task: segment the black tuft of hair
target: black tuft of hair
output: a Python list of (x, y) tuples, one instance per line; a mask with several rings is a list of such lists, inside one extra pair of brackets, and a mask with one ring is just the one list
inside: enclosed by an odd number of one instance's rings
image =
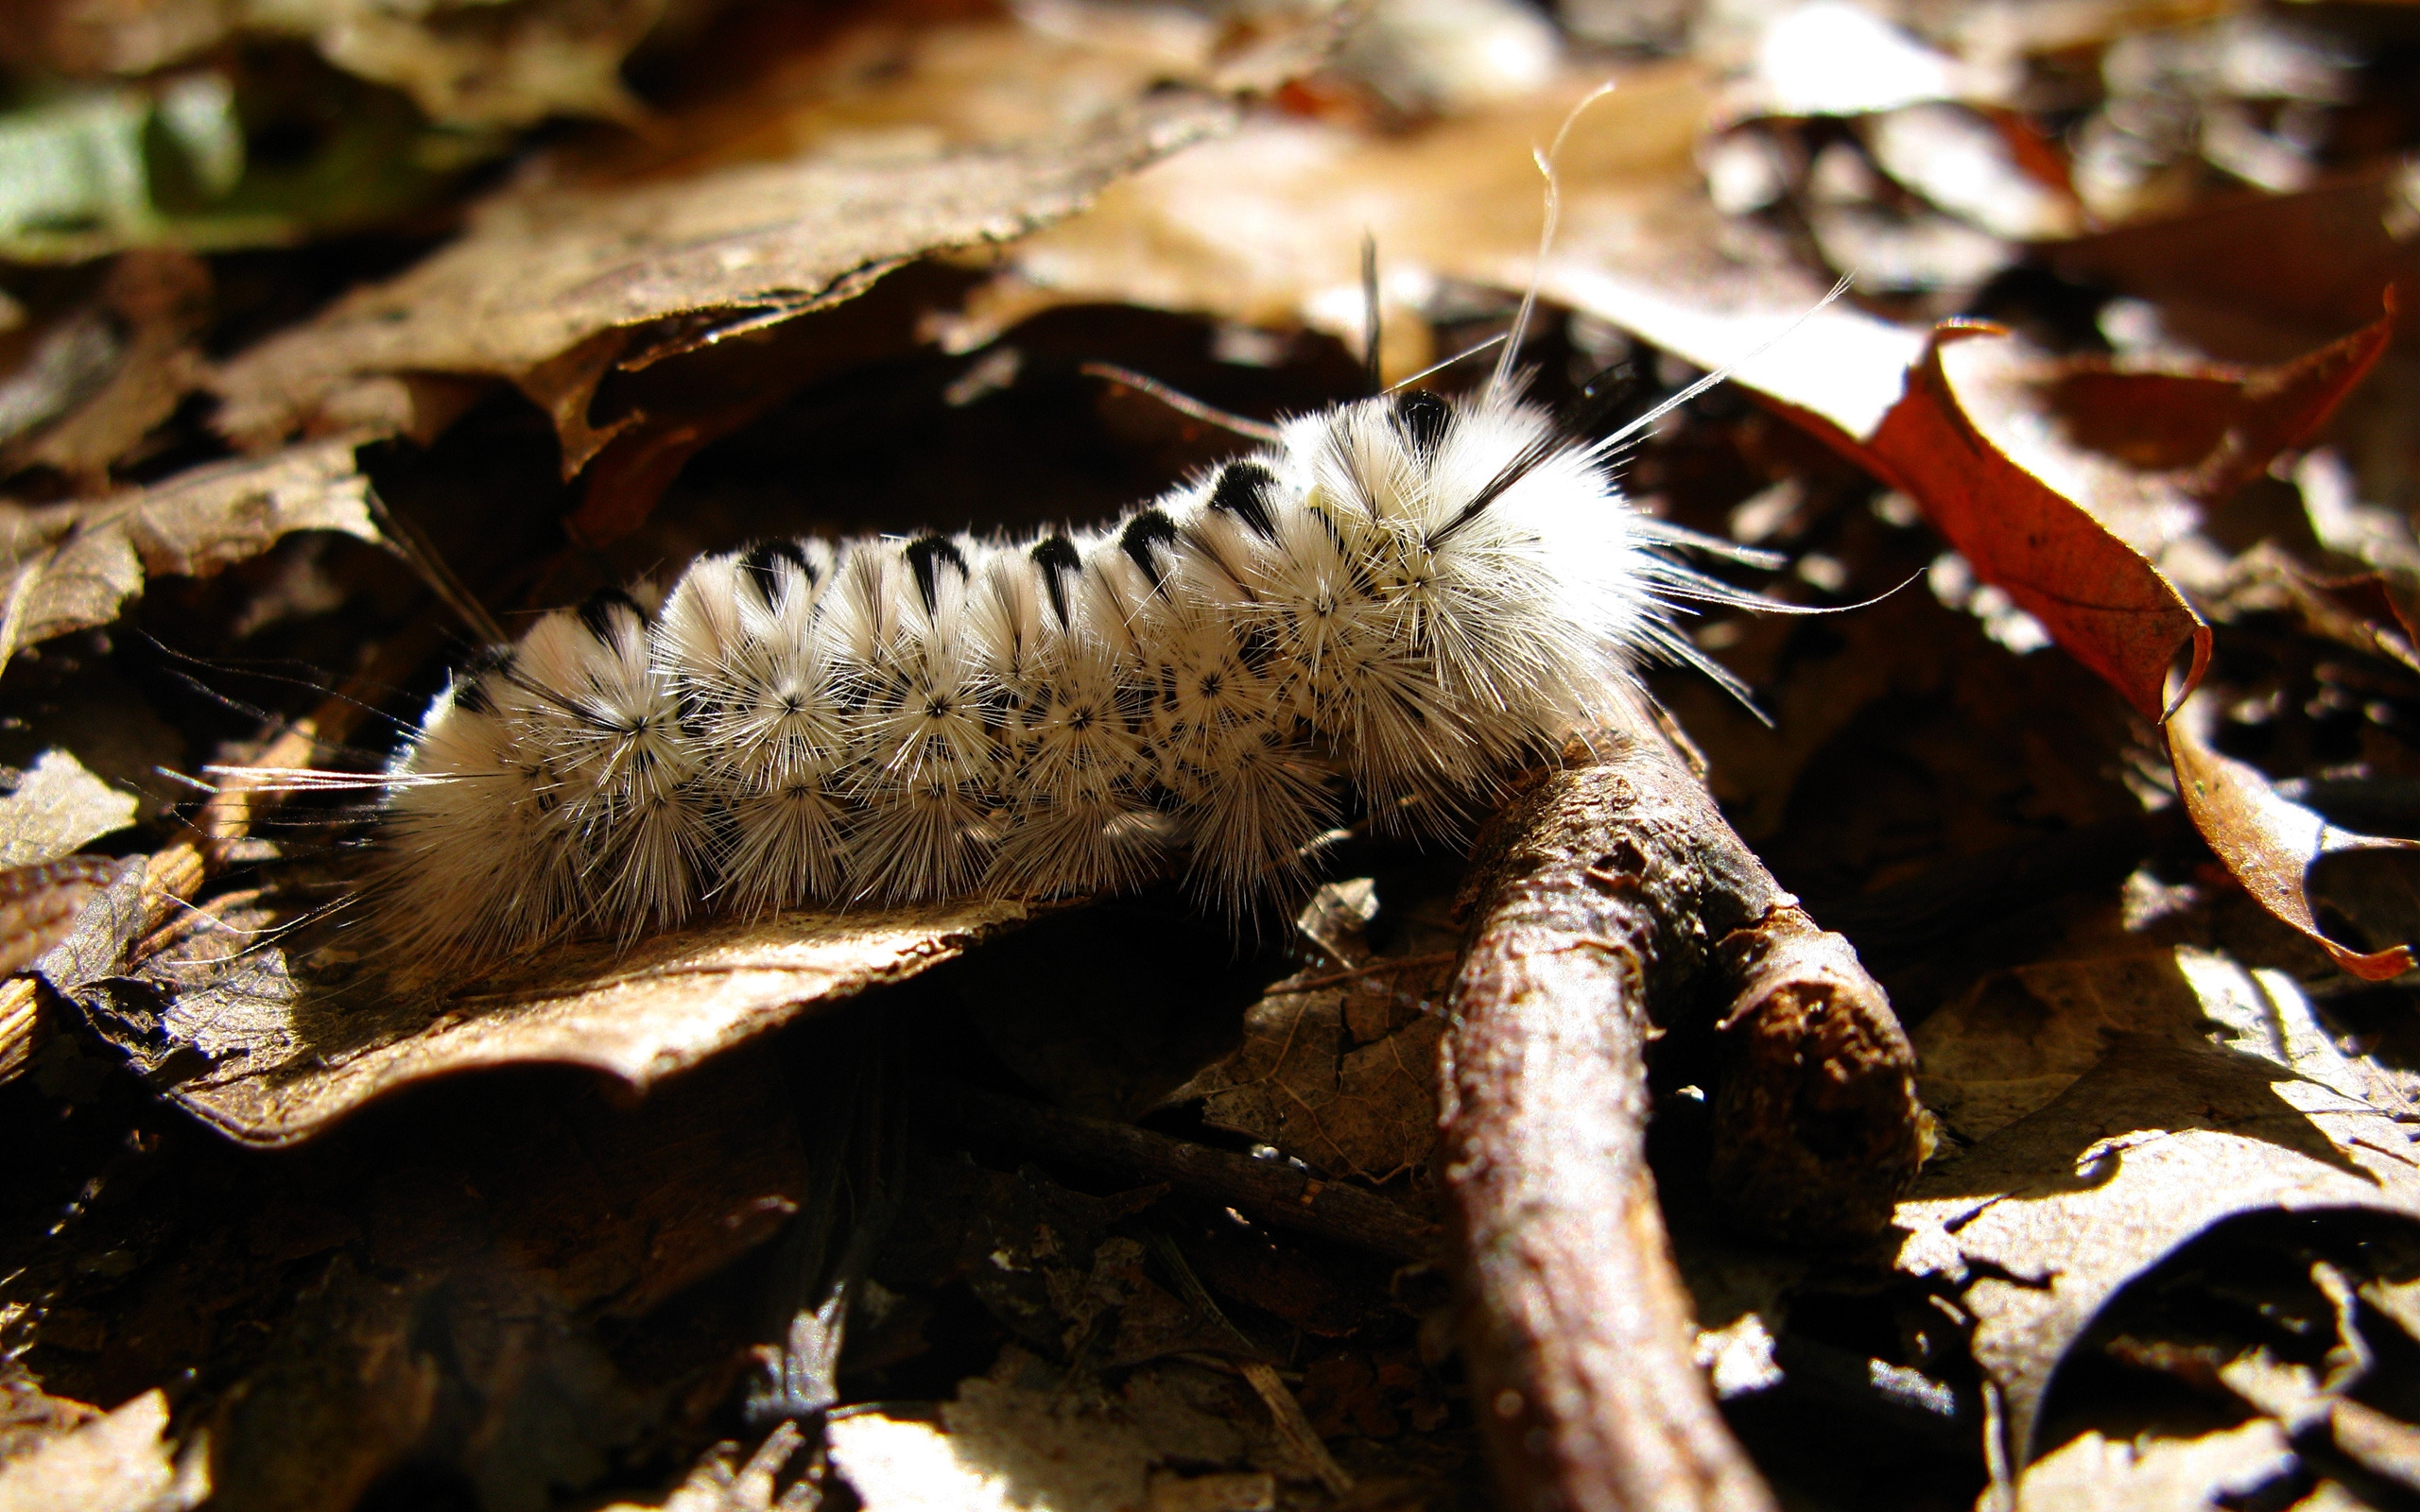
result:
[(1276, 530), (1268, 501), (1278, 481), (1268, 468), (1255, 462), (1239, 461), (1221, 469), (1208, 501), (1208, 508), (1236, 516), (1249, 529), (1265, 541), (1275, 541)]
[(966, 561), (957, 546), (946, 538), (937, 534), (929, 534), (911, 541), (903, 549), (903, 555), (914, 575), (919, 593), (928, 615), (937, 611), (940, 569), (946, 563), (962, 580), (968, 574)]

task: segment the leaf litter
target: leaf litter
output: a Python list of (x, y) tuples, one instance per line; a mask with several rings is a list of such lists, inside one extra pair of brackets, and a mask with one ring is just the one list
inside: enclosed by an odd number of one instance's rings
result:
[[(2420, 911), (2393, 843), (2420, 833), (2409, 795), (2412, 578), (2407, 385), (2377, 301), (2402, 246), (2359, 39), (2242, 14), (2156, 32), (2124, 6), (2048, 23), (1946, 4), (1885, 26), (1839, 6), (1796, 8), (1791, 26), (1854, 31), (1903, 70), (1791, 103), (1786, 26), (1703, 26), (1691, 58), (1635, 65), (1575, 142), (1536, 382), (1551, 397), (1624, 360), (1651, 394), (1789, 332), (1853, 251), (1885, 273), (1746, 362), (1739, 382), (1667, 419), (1625, 466), (1647, 507), (1791, 558), (1763, 591), (1820, 607), (1918, 586), (1843, 620), (1701, 622), (1778, 728), (1659, 679), (1739, 828), (1892, 988), (1951, 1141), (1878, 1247), (1821, 1257), (1713, 1228), (1698, 1051), (1658, 1049), (1654, 1159), (1719, 1391), (1763, 1471), (1806, 1505), (2389, 1504), (2410, 1472), (2413, 1040), (2401, 969)], [(1436, 1013), (1458, 938), (1452, 862), (1345, 833), (1296, 926), (1204, 957), (1166, 899), (1118, 911), (784, 919), (521, 963), (493, 981), (379, 989), (377, 952), (285, 955), (343, 853), (308, 804), (188, 866), (163, 794), (114, 785), (41, 898), (102, 895), (42, 971), (60, 994), (0, 1003), (0, 1110), (45, 1132), (0, 1250), (0, 1338), (73, 1437), (170, 1389), (142, 1474), (202, 1466), (229, 1505), (804, 1505), (837, 1475), (868, 1505), (1478, 1505), (1485, 1479), (1431, 1271), (1261, 1221), (1159, 1151), (1196, 1149), (1429, 1213)], [(1537, 185), (1525, 155), (1603, 68), (1564, 60), (1551, 85), (1469, 89), (1392, 40), (1240, 109), (1199, 92), (1135, 103), (1153, 74), (1216, 89), (1252, 26), (1140, 27), (1074, 5), (973, 22), (895, 13), (818, 34), (740, 17), (752, 65), (626, 76), (674, 108), (651, 145), (573, 133), (473, 206), (464, 234), (262, 337), (167, 327), (145, 363), (96, 357), (38, 410), (95, 439), (9, 481), (19, 535), (1, 711), (121, 785), (129, 769), (44, 713), (87, 679), (208, 753), (260, 732), (163, 694), (133, 631), (195, 637), (312, 561), (333, 586), (217, 645), (332, 664), (387, 640), (416, 695), (433, 674), (396, 634), (423, 590), (366, 515), (369, 479), (453, 555), (479, 470), (527, 457), (471, 590), (512, 612), (747, 535), (839, 520), (900, 529), (1005, 488), (1112, 505), (1218, 453), (1059, 363), (1110, 356), (1249, 414), (1350, 392), (1360, 228), (1378, 232), (1391, 372), (1500, 331), (1533, 249)], [(779, 181), (960, 198), (834, 252), (716, 210)], [(741, 1418), (739, 1381), (837, 1295), (848, 1323), (823, 1370), (843, 1408), (819, 1432)], [(974, 1088), (1137, 1135), (1109, 1170), (1046, 1120), (920, 1114)], [(727, 268), (659, 226), (695, 208), (709, 245), (768, 259)], [(2251, 245), (2285, 270), (2241, 288), (2222, 269)], [(2292, 156), (2350, 163), (2343, 191), (2295, 174)], [(906, 1132), (903, 1176), (849, 1166)], [(621, 259), (579, 250), (604, 226), (640, 236)], [(1191, 313), (1145, 329), (1094, 301)], [(2181, 98), (2199, 134), (2143, 136)], [(1962, 314), (2016, 335), (1931, 334)], [(868, 1023), (905, 1041), (865, 1059)], [(214, 257), (213, 301), (244, 271)]]

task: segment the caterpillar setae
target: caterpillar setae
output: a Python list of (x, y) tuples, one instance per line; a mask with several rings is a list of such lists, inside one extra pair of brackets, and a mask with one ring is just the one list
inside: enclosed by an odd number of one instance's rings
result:
[(1348, 785), (1380, 821), (1447, 831), (1580, 729), (1638, 717), (1628, 690), (1647, 659), (1680, 660), (1729, 681), (1673, 626), (1689, 600), (1762, 604), (1679, 561), (1679, 548), (1718, 545), (1629, 507), (1610, 472), (1622, 440), (1724, 375), (1714, 373), (1610, 437), (1523, 400), (1513, 367), (1533, 288), (1485, 386), (1466, 399), (1409, 387), (1258, 428), (1265, 444), (1098, 528), (1011, 541), (959, 534), (769, 541), (694, 561), (666, 593), (610, 593), (539, 619), (514, 645), (491, 647), (456, 673), (377, 785), (386, 793), (372, 887), (393, 946), (418, 956), (489, 958), (576, 932), (630, 939), (705, 916), (1007, 894), (1036, 897), (1124, 890), (1177, 868), (1209, 904), (1241, 915), (1300, 876), (1306, 846), (1339, 820)]

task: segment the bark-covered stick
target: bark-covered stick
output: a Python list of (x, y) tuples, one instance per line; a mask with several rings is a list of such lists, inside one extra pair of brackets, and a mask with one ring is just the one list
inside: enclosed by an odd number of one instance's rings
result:
[[(1913, 1097), (1913, 1052), (1884, 994), (1843, 936), (1824, 932), (1793, 902), (1772, 902), (1757, 919), (1721, 937), (1713, 965), (1730, 1005), (1717, 1024), (1725, 1042), (1725, 1064), (1714, 1103), (1713, 1189), (1733, 1220), (1766, 1236), (1818, 1243), (1876, 1232), (1887, 1225), (1894, 1203), (1932, 1147), (1933, 1122)], [(1740, 845), (1726, 826), (1720, 836)]]
[(1912, 1092), (1912, 1055), (1883, 997), (1842, 941), (1816, 930), (1724, 821), (1700, 781), (1658, 737), (1607, 736), (1584, 763), (1540, 780), (1500, 816), (1473, 868), (1479, 909), (1456, 986), (1443, 1069), (1445, 1177), (1458, 1230), (1465, 1352), (1508, 1506), (1523, 1509), (1770, 1509), (1772, 1499), (1721, 1420), (1693, 1358), (1694, 1328), (1645, 1161), (1646, 1048), (1656, 1028), (1699, 1003), (1730, 1004), (1724, 1035), (1749, 1047), (1717, 1102), (1720, 1175), (1753, 1201), (1768, 1198), (1783, 1176), (1805, 1184), (1766, 1226), (1801, 1233), (1876, 1228), (1920, 1159), (1922, 1115)]

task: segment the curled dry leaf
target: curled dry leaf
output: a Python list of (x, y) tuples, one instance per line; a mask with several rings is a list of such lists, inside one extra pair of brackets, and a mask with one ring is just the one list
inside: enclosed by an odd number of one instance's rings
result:
[(164, 1396), (156, 1388), (40, 1443), (28, 1452), (0, 1463), (0, 1505), (11, 1512), (184, 1512), (208, 1499), (211, 1489), (209, 1471), (201, 1454), (179, 1455), (164, 1436), (169, 1412)]
[(595, 451), (584, 419), (595, 386), (614, 362), (641, 362), (629, 329), (677, 317), (708, 316), (723, 335), (847, 300), (908, 259), (936, 249), (1007, 240), (1079, 208), (1123, 172), (1231, 125), (1231, 106), (1181, 93), (1115, 113), (1080, 129), (1012, 146), (862, 161), (825, 157), (726, 164), (679, 178), (614, 185), (510, 189), (480, 208), (461, 238), (394, 280), (353, 293), (315, 318), (239, 354), (216, 376), (224, 431), (254, 448), (360, 418), (392, 432), (418, 430), (403, 374), (499, 377), (521, 386), (563, 430), (567, 464)]
[[(1983, 580), (1998, 585), (2063, 647), (2113, 685), (2144, 718), (2162, 722), (2199, 682), (2210, 656), (2210, 629), (2144, 551), (2157, 550), (2180, 509), (2189, 524), (2201, 500), (2217, 501), (2258, 474), (2278, 453), (2307, 439), (2383, 353), (2393, 332), (2393, 304), (2385, 318), (2296, 360), (2265, 369), (2216, 369), (2180, 373), (2119, 373), (2096, 366), (2060, 368), (2036, 386), (2016, 379), (2010, 343), (1985, 327), (1945, 323), (1906, 369), (1904, 391), (1877, 417), (1816, 366), (1758, 360), (1743, 365), (1737, 379), (1910, 497)], [(2170, 723), (2169, 738), (2188, 816), (2240, 883), (2276, 916), (2324, 945), (2346, 971), (2375, 980), (2410, 969), (2406, 951), (2356, 952), (2324, 938), (2301, 885), (2325, 833), (2315, 816), (2278, 797), (2256, 770), (2211, 754)], [(1593, 306), (1655, 342), (1714, 366), (1775, 320), (1772, 310), (1714, 338), (1722, 322), (1685, 318), (1668, 297), (1630, 298)], [(2132, 470), (2061, 441), (2038, 408), (2046, 393), (2066, 399), (2064, 413), (2086, 417), (2076, 438), (2140, 464)], [(1983, 351), (1979, 372), (1950, 371), (1949, 352), (1968, 344)], [(2172, 694), (2168, 679), (2182, 652), (2190, 660)], [(1979, 414), (1971, 400), (1979, 390), (1991, 406)], [(1888, 344), (1875, 340), (1863, 350), (1878, 357)]]
[(2395, 293), (2388, 286), (2386, 314), (2345, 336), (2286, 362), (2259, 369), (2200, 364), (2185, 369), (2129, 371), (2089, 360), (2066, 363), (2049, 381), (2048, 402), (2077, 445), (2123, 459), (2140, 471), (2171, 474), (2185, 495), (2216, 505), (2261, 474), (2274, 457), (2308, 439), (2384, 354), (2395, 334)]
[(2415, 842), (2367, 835), (2336, 829), (2312, 810), (2284, 798), (2256, 768), (2212, 750), (2185, 716), (2169, 720), (2165, 730), (2181, 799), (2193, 823), (2231, 872), (2269, 912), (2324, 948), (2341, 968), (2362, 980), (2384, 981), (2413, 968), (2415, 956), (2408, 943), (2364, 954), (2330, 939), (2319, 925), (2307, 886), (2308, 868), (2324, 855), (2353, 850), (2412, 850)]
[(290, 531), (334, 530), (375, 543), (384, 543), (365, 504), (367, 482), (354, 464), (359, 435), (319, 440), (256, 458), (232, 460), (191, 470), (159, 485), (90, 504), (26, 507), (0, 502), (0, 576), (7, 578), (5, 617), (0, 617), (0, 665), (16, 647), (114, 620), (150, 574), (206, 576), (265, 550)]
[(2063, 1358), (2118, 1290), (2225, 1217), (2275, 1208), (2302, 1213), (2341, 1208), (2420, 1218), (2420, 1157), (2398, 1110), (2379, 1108), (2366, 1070), (2339, 1050), (2290, 977), (2198, 949), (2034, 968), (2017, 977), (2031, 1008), (2022, 1012), (1979, 994), (1924, 1033), (1927, 1063), (1941, 1068), (1927, 1091), (1990, 1132), (1972, 1147), (1928, 1170), (1898, 1211), (1899, 1268), (1948, 1290), (1974, 1321), (1973, 1356), (2001, 1398), (2002, 1463), (2020, 1468), (2033, 1455), (2041, 1400)]
[(796, 914), (653, 936), (624, 951), (588, 941), (556, 948), (475, 983), (387, 978), (369, 971), (343, 984), (291, 975), (282, 950), (252, 947), (203, 920), (176, 947), (145, 959), (143, 868), (134, 862), (36, 969), (169, 1098), (242, 1143), (273, 1147), (304, 1140), (374, 1097), (406, 1086), (468, 1070), (541, 1061), (591, 1067), (638, 1090), (818, 1007), (932, 967), (1033, 916), (1033, 905), (998, 900), (858, 914)]

